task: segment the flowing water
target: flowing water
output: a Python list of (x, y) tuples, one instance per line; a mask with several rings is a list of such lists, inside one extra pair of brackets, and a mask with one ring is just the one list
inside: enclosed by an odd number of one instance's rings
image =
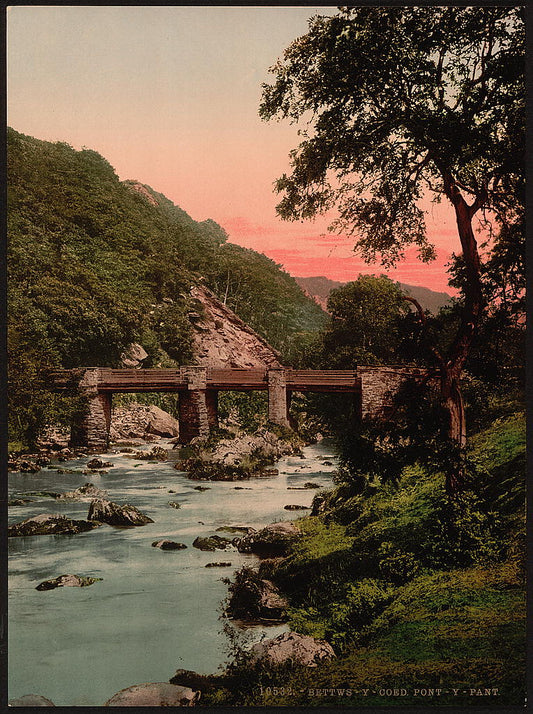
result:
[[(178, 667), (213, 674), (227, 659), (227, 637), (222, 633), (221, 604), (228, 592), (222, 579), (244, 564), (257, 564), (257, 556), (240, 554), (234, 549), (203, 552), (191, 546), (197, 536), (214, 535), (218, 527), (227, 525), (260, 527), (279, 520), (293, 520), (301, 514), (283, 510), (286, 504), (310, 505), (316, 490), (291, 491), (286, 488), (312, 481), (328, 487), (335, 467), (330, 444), (321, 443), (304, 448), (305, 458), (289, 457), (278, 461), (279, 475), (237, 482), (201, 482), (210, 489), (203, 492), (195, 490), (196, 483), (167, 463), (134, 460), (123, 453), (104, 455), (115, 466), (105, 475), (61, 474), (46, 468), (35, 474), (12, 473), (9, 477), (9, 499), (29, 491), (70, 491), (89, 481), (107, 491), (110, 501), (133, 504), (155, 521), (142, 527), (120, 528), (105, 525), (83, 534), (9, 538), (9, 698), (31, 693), (43, 695), (59, 706), (99, 706), (121, 689), (142, 682), (168, 681)], [(43, 513), (58, 513), (85, 520), (89, 503), (60, 501), (36, 496), (32, 503), (10, 508), (9, 524)], [(101, 582), (82, 588), (64, 587), (45, 592), (34, 589), (40, 582), (67, 573), (104, 578)], [(150, 546), (152, 542), (163, 537), (187, 544), (187, 550), (165, 551)], [(271, 637), (286, 629), (285, 625), (251, 628), (253, 638)], [(59, 464), (65, 468), (85, 468), (88, 458)], [(230, 561), (232, 568), (205, 568), (207, 562)], [(168, 501), (178, 501), (180, 509), (169, 507)], [(231, 539), (234, 534), (218, 532)]]

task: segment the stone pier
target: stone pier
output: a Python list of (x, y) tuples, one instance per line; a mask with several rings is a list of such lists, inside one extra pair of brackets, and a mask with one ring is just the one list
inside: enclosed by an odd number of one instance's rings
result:
[(207, 438), (211, 430), (218, 427), (218, 416), (217, 412), (218, 400), (218, 391), (207, 388), (207, 369), (203, 367), (183, 367), (183, 371), (187, 385), (187, 390), (179, 393), (179, 437), (180, 443), (187, 443), (196, 437)]
[(288, 404), (285, 369), (279, 368), (268, 369), (268, 417), (270, 421), (281, 426), (289, 426)]
[(79, 389), (82, 400), (82, 409), (77, 419), (72, 423), (70, 445), (105, 450), (109, 447), (109, 440), (112, 405), (112, 392), (98, 392), (99, 372), (101, 371), (97, 368), (86, 369), (79, 385)]
[(360, 413), (362, 418), (368, 417), (380, 419), (386, 419), (391, 413), (394, 408), (394, 398), (403, 384), (407, 381), (423, 377), (425, 372), (421, 369), (380, 366), (374, 367), (357, 367), (357, 374), (361, 381), (361, 387), (360, 396), (356, 395), (360, 401)]

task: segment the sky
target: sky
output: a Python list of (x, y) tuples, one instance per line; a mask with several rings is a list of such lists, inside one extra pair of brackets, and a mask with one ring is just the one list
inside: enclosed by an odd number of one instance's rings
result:
[[(309, 16), (336, 12), (332, 7), (79, 6), (18, 6), (8, 8), (8, 124), (18, 131), (48, 141), (65, 141), (77, 149), (86, 147), (101, 153), (112, 165), (121, 179), (135, 179), (161, 192), (197, 220), (214, 219), (227, 231), (231, 242), (266, 253), (294, 276), (324, 276), (341, 281), (355, 280), (360, 273), (385, 273), (379, 264), (367, 265), (353, 252), (353, 238), (326, 233), (329, 219), (291, 223), (277, 218), (275, 208), (281, 197), (273, 192), (274, 180), (289, 170), (288, 152), (298, 144), (297, 127), (285, 122), (263, 122), (258, 115), (262, 83), (270, 80), (269, 70), (293, 39), (306, 33)], [(429, 265), (419, 262), (413, 249), (389, 276), (402, 282), (448, 292), (445, 265), (458, 244), (454, 215), (447, 205), (428, 205), (427, 231), (437, 248), (438, 259)]]

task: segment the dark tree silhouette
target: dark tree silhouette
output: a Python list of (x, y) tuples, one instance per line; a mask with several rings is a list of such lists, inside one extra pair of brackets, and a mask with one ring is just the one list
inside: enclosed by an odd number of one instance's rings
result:
[[(457, 225), (463, 306), (460, 326), (446, 355), (434, 352), (447, 419), (447, 437), (461, 448), (465, 445), (466, 431), (460, 377), (485, 304), (482, 275), (483, 267), (476, 238), (474, 220), (479, 220), (492, 230), (492, 268), (505, 259), (518, 264), (522, 239), (524, 103), (524, 30), (523, 7), (362, 7), (342, 9), (332, 17), (314, 16), (309, 22), (309, 31), (286, 48), (283, 59), (271, 68), (276, 81), (264, 85), (259, 115), (266, 120), (279, 117), (304, 124), (301, 144), (291, 152), (292, 173), (277, 179), (276, 190), (284, 195), (277, 209), (282, 218), (299, 221), (336, 208), (337, 216), (331, 230), (353, 234), (356, 249), (367, 262), (378, 260), (386, 267), (401, 259), (405, 246), (416, 245), (423, 261), (434, 259), (434, 249), (427, 239), (421, 199), (428, 194), (435, 200), (447, 199), (453, 207)], [(448, 477), (449, 490), (453, 493), (462, 487), (460, 470)]]

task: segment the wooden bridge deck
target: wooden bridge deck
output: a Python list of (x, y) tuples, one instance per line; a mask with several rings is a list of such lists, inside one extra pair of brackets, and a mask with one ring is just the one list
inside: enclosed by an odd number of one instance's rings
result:
[[(165, 369), (122, 369), (100, 368), (97, 386), (98, 391), (119, 392), (174, 392), (186, 390), (188, 386), (187, 368)], [(358, 392), (361, 388), (357, 370), (302, 370), (284, 369), (287, 391), (338, 392)], [(268, 389), (268, 369), (226, 369), (208, 368), (206, 372), (206, 388), (216, 390), (248, 391)], [(49, 381), (54, 389), (63, 390), (77, 388), (81, 370), (55, 370), (49, 373)]]

